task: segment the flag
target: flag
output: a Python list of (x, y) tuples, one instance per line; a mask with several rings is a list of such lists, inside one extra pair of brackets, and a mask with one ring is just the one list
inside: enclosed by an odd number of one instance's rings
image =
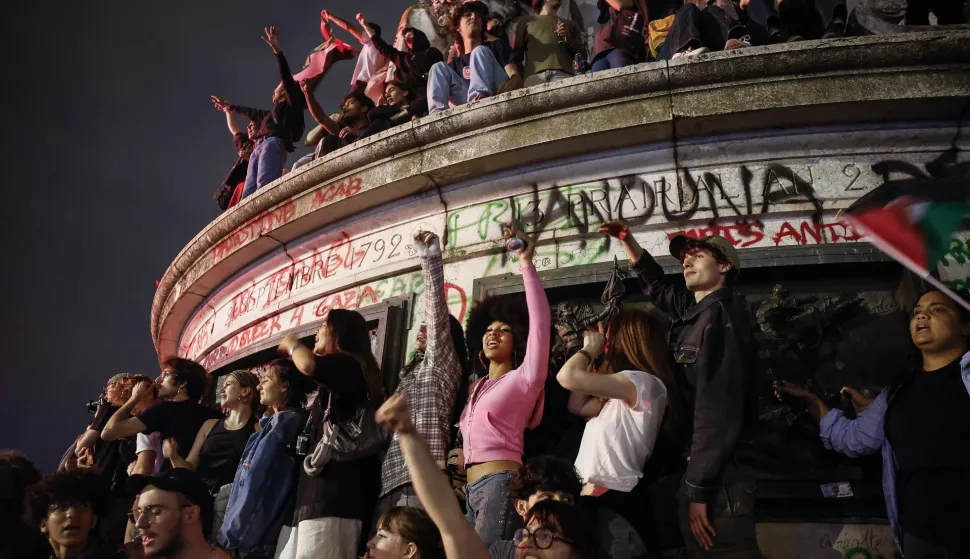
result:
[(970, 212), (970, 179), (961, 177), (939, 178), (888, 182), (860, 198), (846, 210), (846, 218), (854, 226), (864, 232), (869, 242), (970, 310), (970, 303), (959, 296), (932, 274), (948, 250), (953, 233), (961, 227), (964, 219)]

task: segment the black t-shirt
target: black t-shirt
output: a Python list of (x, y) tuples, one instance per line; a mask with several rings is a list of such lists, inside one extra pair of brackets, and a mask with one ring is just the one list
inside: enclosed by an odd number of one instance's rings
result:
[(886, 431), (898, 464), (897, 485), (900, 520), (902, 530), (951, 550), (970, 551), (970, 541), (962, 534), (970, 515), (970, 395), (961, 377), (960, 365), (958, 360), (941, 369), (928, 372), (920, 371), (902, 385), (893, 399), (886, 420)]
[[(178, 444), (179, 452), (183, 457), (187, 456), (191, 449), (198, 432), (206, 420), (219, 417), (216, 411), (192, 401), (163, 401), (155, 404), (137, 416), (146, 426), (145, 433), (159, 432), (162, 440), (169, 438), (175, 438)], [(170, 461), (166, 459), (162, 466), (163, 471), (171, 467)]]
[[(516, 55), (508, 40), (504, 37), (493, 41), (486, 41), (483, 46), (491, 50), (496, 59), (503, 67), (508, 65), (516, 60)], [(467, 53), (456, 57), (448, 63), (455, 71), (466, 83), (470, 83), (470, 59), (471, 53)]]
[[(94, 459), (102, 475), (107, 481), (113, 492), (117, 495), (125, 495), (125, 485), (127, 481), (127, 466), (136, 459), (134, 437), (128, 437), (113, 441), (96, 440), (94, 451)], [(100, 406), (89, 428), (100, 433), (110, 419), (119, 408), (108, 404)]]
[(249, 422), (241, 428), (236, 430), (226, 430), (224, 420), (217, 421), (208, 434), (200, 451), (199, 466), (197, 472), (211, 492), (215, 493), (224, 485), (232, 483), (241, 457), (249, 438), (255, 431), (256, 420), (252, 417)]
[[(332, 462), (326, 465), (320, 475), (310, 477), (301, 466), (294, 522), (316, 518), (335, 517), (366, 520), (370, 518), (380, 487), (379, 483), (381, 462), (376, 455), (361, 460), (345, 462)], [(367, 389), (363, 371), (358, 361), (343, 352), (317, 357), (315, 370), (312, 378), (322, 386), (314, 404), (308, 421), (310, 426), (310, 450), (315, 449), (322, 436), (322, 416), (327, 404), (327, 390), (332, 391), (332, 416), (339, 421), (351, 417), (367, 398)]]

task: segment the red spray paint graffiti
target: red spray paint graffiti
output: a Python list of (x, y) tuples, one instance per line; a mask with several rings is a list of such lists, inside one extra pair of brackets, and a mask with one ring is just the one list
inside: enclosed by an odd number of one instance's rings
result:
[(240, 247), (273, 230), (291, 221), (296, 216), (296, 207), (292, 199), (284, 205), (264, 213), (238, 228), (213, 247), (212, 251), (214, 263), (220, 261)]

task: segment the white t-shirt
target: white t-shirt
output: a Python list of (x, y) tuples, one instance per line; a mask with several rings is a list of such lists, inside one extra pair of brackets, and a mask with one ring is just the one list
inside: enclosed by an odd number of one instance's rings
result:
[(138, 433), (136, 437), (136, 455), (146, 451), (156, 451), (156, 457), (153, 474), (158, 474), (164, 457), (161, 451), (160, 435), (157, 431), (147, 435), (143, 433)]
[(603, 407), (599, 414), (587, 422), (575, 465), (583, 481), (613, 490), (630, 492), (643, 474), (643, 468), (654, 447), (667, 402), (666, 388), (657, 377), (643, 371), (623, 371), (617, 374), (626, 376), (636, 386), (638, 397), (636, 405), (632, 409), (622, 400), (610, 399)]

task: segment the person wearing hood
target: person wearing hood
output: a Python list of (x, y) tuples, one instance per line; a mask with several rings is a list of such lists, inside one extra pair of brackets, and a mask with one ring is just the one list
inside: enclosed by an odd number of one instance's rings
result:
[(421, 31), (412, 27), (406, 27), (401, 30), (404, 39), (405, 51), (400, 51), (389, 44), (382, 38), (380, 29), (368, 23), (363, 14), (357, 14), (361, 17), (357, 19), (371, 39), (371, 43), (378, 52), (384, 56), (385, 60), (394, 65), (395, 69), (394, 79), (405, 83), (411, 90), (423, 92), (426, 88), (429, 73), (431, 68), (435, 63), (444, 61), (443, 54), (436, 48), (432, 47), (426, 35)]

